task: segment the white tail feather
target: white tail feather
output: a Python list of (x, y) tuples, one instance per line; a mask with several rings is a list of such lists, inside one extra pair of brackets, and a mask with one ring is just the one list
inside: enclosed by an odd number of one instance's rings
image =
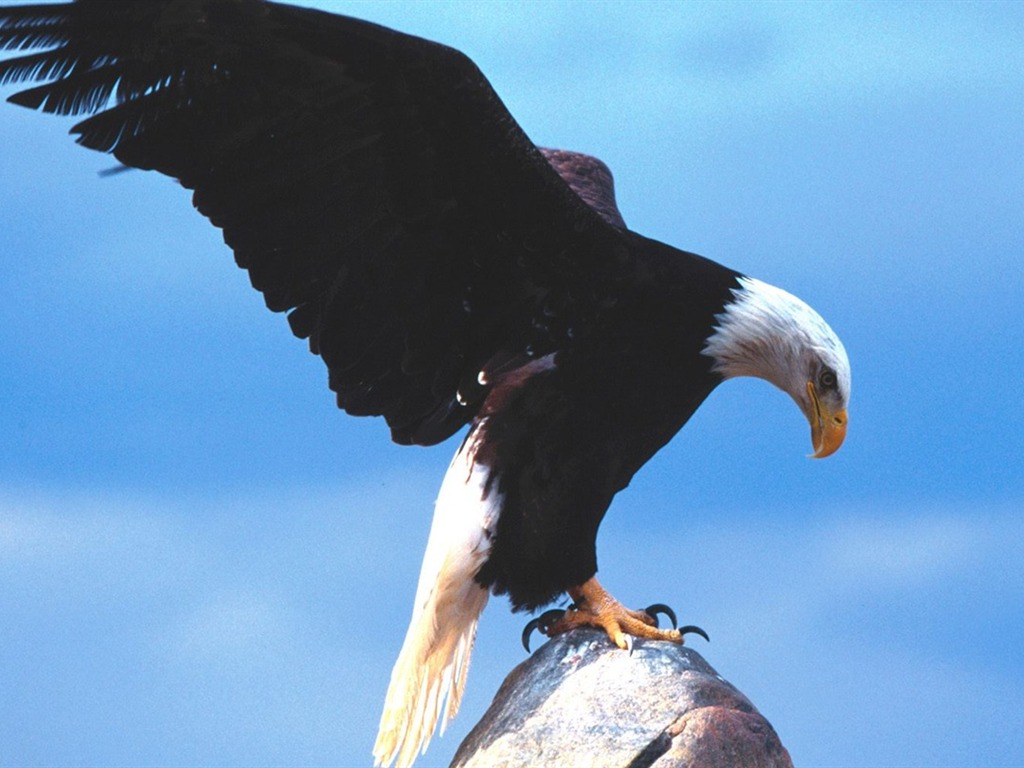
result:
[(427, 747), (440, 718), (442, 734), (448, 721), (456, 715), (465, 685), (479, 617), (486, 604), (490, 593), (473, 580), (489, 551), (489, 542), (501, 507), (496, 489), (488, 493), (486, 468), (475, 463), (476, 430), (468, 436), (449, 467), (440, 490), (418, 584), (411, 621), (401, 651), (393, 669), (374, 749), (375, 766), (386, 766), (397, 759), (397, 768), (407, 768)]

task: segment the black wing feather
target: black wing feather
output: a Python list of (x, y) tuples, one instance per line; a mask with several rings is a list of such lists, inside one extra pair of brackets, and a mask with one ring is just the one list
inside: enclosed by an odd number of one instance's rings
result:
[(384, 415), (397, 442), (429, 444), (445, 439), (475, 415), (483, 389), (475, 382), (486, 362), (500, 356), (547, 354), (588, 333), (625, 282), (642, 278), (622, 234), (575, 195), (522, 132), (471, 60), (454, 50), (358, 20), (254, 0), (134, 0), (122, 3), (94, 0), (67, 6), (36, 6), (0, 10), (0, 47), (21, 49), (57, 47), (0, 63), (0, 82), (53, 80), (10, 97), (15, 103), (60, 114), (88, 115), (73, 128), (81, 145), (114, 154), (126, 166), (160, 171), (194, 190), (194, 205), (216, 225), (272, 311), (288, 311), (291, 327), (326, 362), (339, 405), (350, 413)]

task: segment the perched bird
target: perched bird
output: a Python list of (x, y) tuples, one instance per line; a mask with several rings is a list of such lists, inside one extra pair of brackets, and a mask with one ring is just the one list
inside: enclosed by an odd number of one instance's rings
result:
[(580, 154), (538, 148), (527, 138), (475, 65), (459, 51), (355, 19), (256, 0), (86, 0), (73, 4), (0, 9), (0, 47), (32, 51), (0, 62), (0, 83), (37, 81), (8, 100), (51, 113), (86, 116), (72, 129), (82, 146), (112, 154), (127, 167), (159, 171), (192, 190), (194, 206), (217, 227), (271, 310), (287, 313), (291, 327), (326, 364), (339, 407), (352, 414), (383, 416), (398, 444), (433, 445), (469, 427), (440, 488), (407, 636), (393, 672), (374, 753), (379, 764), (409, 765), (460, 704), (479, 615), (491, 594), (507, 595), (515, 610), (534, 610), (568, 593), (574, 604), (545, 628), (552, 634), (581, 625), (601, 626), (616, 645), (627, 647), (631, 636), (682, 642), (682, 630), (658, 628), (649, 612), (626, 610), (596, 582), (595, 534), (613, 497), (684, 424), (717, 384), (736, 376), (760, 376), (792, 396), (809, 423), (815, 457), (833, 454), (845, 438), (851, 376), (846, 352), (834, 332), (810, 306), (779, 288), (628, 230), (615, 204), (611, 174), (599, 160)]

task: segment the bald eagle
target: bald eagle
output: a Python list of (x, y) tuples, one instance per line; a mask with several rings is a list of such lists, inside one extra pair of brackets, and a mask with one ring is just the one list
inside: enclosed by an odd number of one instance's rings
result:
[(125, 166), (165, 173), (193, 192), (193, 205), (217, 227), (271, 310), (287, 313), (291, 328), (326, 364), (339, 407), (351, 414), (383, 416), (397, 444), (433, 445), (469, 427), (440, 488), (407, 636), (393, 671), (374, 753), (378, 764), (408, 765), (459, 707), (479, 615), (491, 594), (506, 595), (515, 610), (534, 610), (568, 593), (573, 605), (546, 630), (552, 634), (582, 625), (598, 625), (622, 648), (633, 636), (682, 643), (681, 630), (659, 628), (648, 612), (626, 610), (596, 582), (595, 534), (613, 497), (682, 426), (717, 385), (733, 376), (759, 376), (789, 394), (809, 421), (815, 457), (829, 456), (844, 442), (851, 383), (848, 358), (836, 334), (811, 307), (783, 290), (630, 231), (615, 205), (611, 174), (600, 161), (580, 154), (537, 148), (512, 118), (477, 67), (459, 51), (359, 20), (256, 0), (93, 1), (0, 9), (0, 47), (32, 51), (0, 63), (0, 83), (38, 81), (8, 99), (17, 105), (85, 118), (72, 128), (81, 146), (113, 154)]

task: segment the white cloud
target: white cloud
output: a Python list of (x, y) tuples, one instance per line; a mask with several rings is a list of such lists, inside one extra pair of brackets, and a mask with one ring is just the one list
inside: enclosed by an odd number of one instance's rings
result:
[[(0, 704), (0, 742), (24, 745), (3, 758), (17, 764), (21, 755), (42, 755), (42, 763), (167, 763), (345, 762), (368, 755), (393, 653), (401, 640), (418, 569), (418, 559), (428, 524), (433, 481), (414, 473), (396, 473), (340, 488), (289, 489), (274, 493), (176, 498), (143, 497), (122, 493), (0, 489), (0, 613), (0, 673), (5, 679), (5, 701)], [(421, 506), (420, 522), (393, 524)], [(29, 727), (19, 713), (34, 713)], [(5, 727), (19, 731), (15, 743)], [(61, 700), (58, 710), (43, 703)]]
[[(821, 554), (837, 579), (864, 585), (876, 585), (889, 588), (926, 585), (976, 565), (989, 548), (994, 533), (986, 516), (963, 517), (942, 512), (907, 518), (895, 514), (883, 516), (857, 517), (835, 522), (825, 533)], [(1024, 524), (1019, 532), (1024, 534)]]
[(205, 661), (235, 664), (239, 659), (268, 658), (284, 647), (292, 634), (282, 601), (266, 591), (254, 589), (235, 589), (215, 588), (212, 593), (203, 595), (199, 604), (176, 627), (171, 640), (171, 651), (186, 657), (198, 658)]

